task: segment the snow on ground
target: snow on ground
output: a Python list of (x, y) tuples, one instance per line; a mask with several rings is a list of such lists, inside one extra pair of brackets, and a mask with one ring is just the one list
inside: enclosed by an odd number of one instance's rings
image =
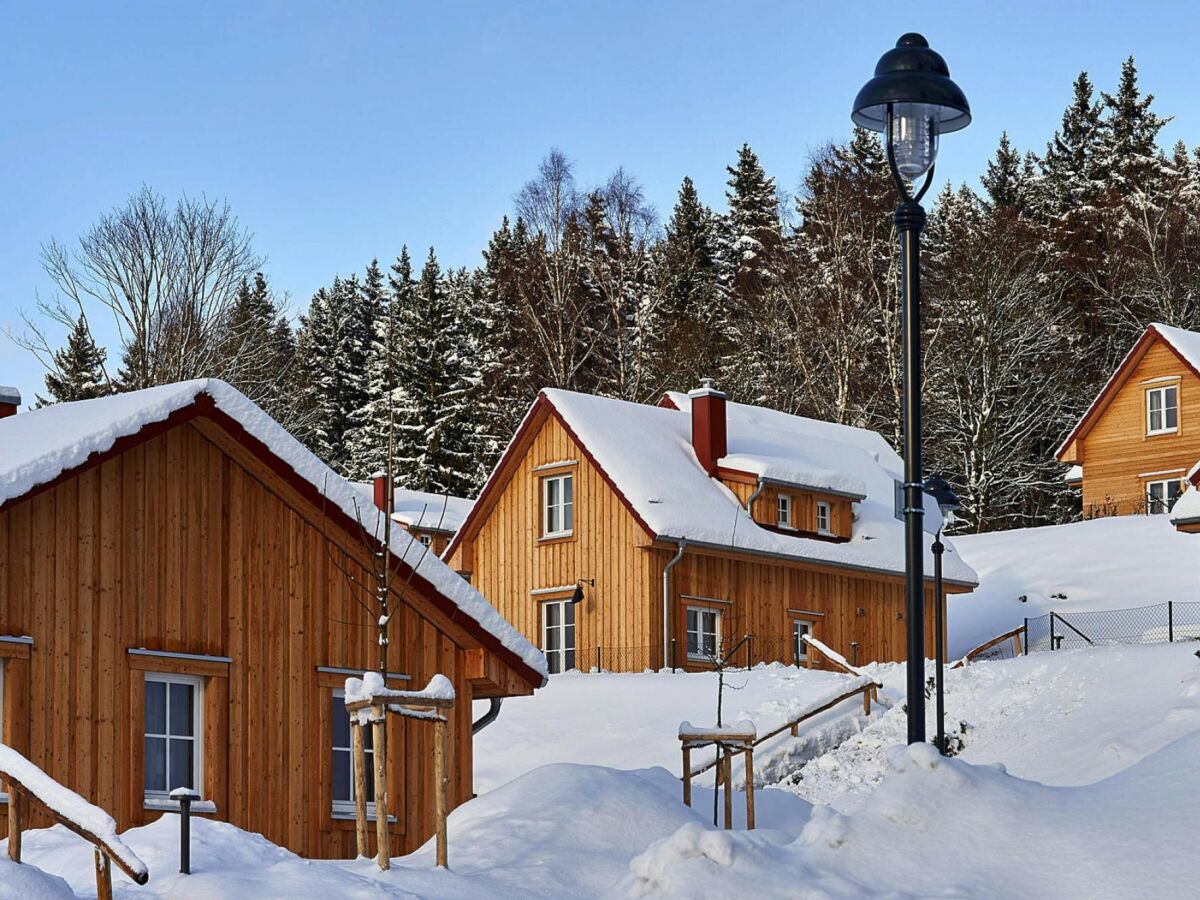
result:
[(948, 605), (948, 653), (952, 659), (991, 638), (1021, 625), (1024, 617), (1035, 618), (1052, 610), (1065, 612), (1116, 609), (1177, 601), (1200, 601), (1200, 537), (1175, 531), (1167, 515), (1102, 518), (1072, 524), (971, 535), (955, 535), (953, 541), (961, 556), (979, 575), (981, 585), (972, 593), (951, 596)]
[[(541, 765), (562, 762), (586, 763), (628, 769), (663, 767), (678, 776), (683, 772), (678, 727), (683, 720), (699, 726), (715, 724), (718, 676), (714, 673), (587, 674), (570, 672), (556, 676), (533, 696), (505, 699), (498, 719), (475, 737), (475, 791), (481, 794)], [(796, 711), (833, 696), (852, 684), (847, 675), (775, 664), (727, 673), (722, 721), (727, 724), (748, 718), (763, 735), (786, 723)], [(854, 727), (855, 711), (861, 716), (861, 697), (856, 697), (804, 724), (807, 734), (821, 734), (825, 728), (844, 729)], [(756, 754), (756, 768), (770, 764), (769, 753)], [(476, 719), (487, 709), (487, 702), (478, 702), (475, 709)], [(704, 761), (700, 750), (694, 756), (693, 767)]]

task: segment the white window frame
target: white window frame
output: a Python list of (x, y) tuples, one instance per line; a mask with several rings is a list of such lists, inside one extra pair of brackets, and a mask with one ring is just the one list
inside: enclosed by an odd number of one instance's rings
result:
[(778, 493), (777, 498), (776, 510), (777, 516), (777, 527), (788, 529), (793, 529), (793, 512), (794, 508), (792, 495), (784, 493)]
[(793, 663), (798, 666), (807, 664), (809, 658), (807, 648), (809, 644), (799, 639), (797, 633), (797, 626), (802, 625), (806, 627), (806, 634), (812, 636), (814, 624), (812, 620), (799, 617), (791, 617), (791, 633), (793, 649)]
[[(353, 764), (353, 745), (345, 748), (336, 746), (333, 742), (333, 723), (331, 719), (329, 733), (327, 737), (331, 754), (347, 751), (350, 761), (349, 801), (332, 799), (334, 791), (332, 760), (331, 756), (331, 813), (336, 818), (347, 818), (356, 816), (355, 784)], [(373, 785), (374, 757), (374, 749), (365, 747), (366, 734), (364, 734), (364, 746), (367, 765), (367, 776), (368, 784)], [(376, 803), (372, 800), (366, 803), (367, 817), (373, 820), (375, 816)], [(333, 699), (344, 701), (345, 694), (344, 689), (333, 689)]]
[[(1179, 429), (1179, 384), (1146, 389), (1146, 436), (1177, 433)], [(1153, 400), (1155, 396), (1159, 398), (1160, 407), (1157, 411), (1162, 420), (1159, 428), (1153, 428)], [(1174, 410), (1175, 418), (1175, 424), (1171, 426), (1167, 425), (1168, 410)], [(1167, 399), (1169, 391), (1174, 393), (1174, 405), (1168, 406)]]
[[(573, 535), (574, 513), (574, 473), (568, 472), (562, 474), (543, 476), (541, 486), (542, 538), (566, 537)], [(558, 484), (558, 502), (552, 506), (550, 498), (551, 484)], [(551, 529), (551, 512), (557, 513), (559, 527)], [(566, 487), (569, 483), (571, 487), (571, 499), (566, 498)]]
[[(816, 501), (815, 506), (815, 510), (816, 530), (818, 534), (825, 535), (832, 535), (832, 505), (827, 501)], [(824, 518), (824, 524), (821, 523)]]
[(432, 535), (425, 533), (420, 533), (417, 537), (419, 543), (426, 547), (431, 547), (432, 541), (433, 540)]
[[(1162, 514), (1170, 512), (1174, 504), (1170, 497), (1170, 489), (1172, 485), (1178, 486), (1179, 492), (1175, 497), (1175, 502), (1182, 495), (1184, 488), (1183, 479), (1177, 478), (1160, 479), (1144, 482), (1144, 491), (1147, 514)], [(1153, 489), (1156, 487), (1160, 488), (1162, 496), (1158, 498), (1153, 497)], [(1161, 504), (1161, 508), (1154, 508), (1156, 504)]]
[[(684, 609), (685, 645), (688, 660), (695, 661), (709, 661), (715, 656), (719, 656), (721, 649), (721, 611), (708, 606), (692, 605), (686, 605)], [(713, 643), (714, 653), (710, 655), (703, 651), (703, 640), (706, 633), (703, 627), (703, 619), (707, 616), (713, 616)], [(692, 650), (688, 638), (693, 632), (687, 621), (689, 614), (693, 612), (697, 614), (697, 628), (693, 631), (697, 636), (697, 651)]]
[[(575, 606), (569, 597), (544, 601), (540, 605), (542, 647), (551, 674), (559, 674), (577, 669), (578, 661), (577, 620), (575, 614)], [(558, 624), (553, 626), (549, 623), (548, 610), (551, 606), (558, 607), (560, 615)], [(552, 630), (559, 633), (559, 646), (553, 650), (547, 649), (550, 642), (548, 638)], [(567, 641), (568, 627), (570, 631), (570, 646)], [(570, 612), (571, 622), (567, 622), (568, 611)]]
[[(156, 682), (166, 684), (167, 703), (166, 720), (167, 734), (147, 734), (145, 730), (145, 692), (143, 688), (142, 730), (143, 748), (147, 736), (166, 739), (166, 770), (169, 784), (171, 740), (187, 740), (185, 736), (169, 735), (170, 710), (170, 684), (184, 684), (193, 687), (193, 734), (192, 738), (193, 769), (196, 783), (189, 786), (197, 795), (204, 796), (204, 706), (205, 680), (204, 676), (156, 672), (145, 672), (145, 683)], [(169, 800), (171, 787), (164, 791), (144, 789), (144, 800)], [(143, 788), (145, 784), (145, 758), (143, 749)]]

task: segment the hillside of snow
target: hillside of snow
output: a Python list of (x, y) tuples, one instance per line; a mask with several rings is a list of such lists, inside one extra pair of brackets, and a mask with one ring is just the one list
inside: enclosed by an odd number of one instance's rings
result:
[(978, 573), (981, 582), (973, 593), (951, 596), (948, 605), (948, 654), (955, 658), (990, 638), (1021, 625), (1024, 618), (1041, 616), (1052, 610), (1064, 612), (1117, 609), (1177, 601), (1200, 601), (1200, 535), (1178, 533), (1165, 515), (1103, 518), (1064, 525), (952, 537), (955, 546), (964, 560)]

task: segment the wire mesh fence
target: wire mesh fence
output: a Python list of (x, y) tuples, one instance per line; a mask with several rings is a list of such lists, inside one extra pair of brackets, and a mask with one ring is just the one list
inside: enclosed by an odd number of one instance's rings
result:
[(1143, 607), (1064, 613), (1053, 611), (1045, 615), (1025, 620), (1024, 639), (1025, 652), (1031, 652), (1113, 644), (1148, 644), (1183, 641), (1200, 640), (1200, 602), (1176, 602), (1172, 601)]

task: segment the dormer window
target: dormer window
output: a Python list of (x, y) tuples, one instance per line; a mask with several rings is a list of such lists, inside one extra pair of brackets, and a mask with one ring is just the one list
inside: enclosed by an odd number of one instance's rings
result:
[(823, 535), (832, 535), (831, 522), (831, 504), (825, 501), (817, 501), (815, 505), (816, 529), (817, 533)]
[(794, 527), (792, 513), (793, 504), (791, 495), (785, 494), (779, 494), (777, 497), (777, 526), (781, 528), (791, 529)]
[(1178, 386), (1168, 386), (1146, 390), (1147, 416), (1147, 435), (1171, 433), (1178, 431)]

